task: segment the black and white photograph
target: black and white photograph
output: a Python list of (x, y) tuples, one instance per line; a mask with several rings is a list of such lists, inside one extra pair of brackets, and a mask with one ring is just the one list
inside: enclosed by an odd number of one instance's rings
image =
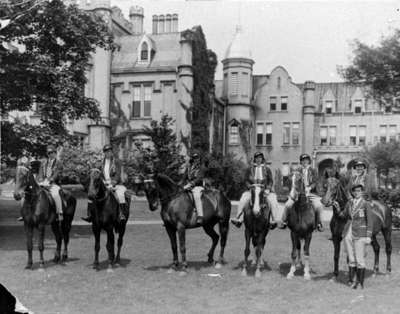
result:
[(223, 313), (313, 314), (400, 313), (400, 69), (400, 1), (201, 0), (0, 0), (0, 314)]

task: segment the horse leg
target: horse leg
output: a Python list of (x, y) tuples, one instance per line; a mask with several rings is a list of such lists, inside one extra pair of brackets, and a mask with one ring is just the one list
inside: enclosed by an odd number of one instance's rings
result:
[(208, 253), (208, 263), (210, 263), (210, 264), (214, 262), (213, 255), (214, 257), (214, 252), (219, 240), (219, 235), (215, 232), (214, 227), (215, 226), (210, 224), (207, 224), (203, 225), (203, 228), (207, 234), (208, 235), (211, 237), (212, 241), (212, 245)]
[(380, 247), (376, 237), (376, 235), (372, 235), (371, 240), (371, 244), (373, 248), (374, 252), (374, 263), (373, 276), (375, 276), (378, 274), (379, 270), (379, 259)]
[(116, 264), (119, 264), (120, 262), (120, 257), (121, 249), (123, 242), (123, 238), (126, 228), (126, 223), (122, 223), (124, 224), (121, 224), (118, 234), (117, 251), (117, 255), (115, 261)]
[(93, 225), (92, 228), (95, 238), (95, 248), (94, 246), (95, 252), (95, 257), (93, 265), (93, 267), (95, 270), (99, 270), (99, 260), (100, 242), (100, 236), (101, 232), (100, 228)]
[(310, 244), (312, 237), (312, 233), (311, 233), (305, 238), (304, 249), (304, 279), (309, 280), (311, 279), (310, 270), (309, 260), (310, 258)]
[(219, 259), (215, 266), (218, 270), (224, 264), (226, 264), (226, 262), (224, 258), (224, 252), (227, 240), (228, 233), (229, 229), (229, 221), (225, 221), (227, 222), (221, 222), (219, 223), (220, 237), (220, 254)]
[(170, 239), (171, 247), (173, 255), (173, 262), (168, 271), (168, 273), (171, 273), (178, 268), (179, 262), (178, 257), (177, 238), (176, 233), (176, 229), (169, 224), (166, 223), (165, 226), (167, 233)]
[(56, 243), (56, 248), (54, 257), (53, 261), (54, 263), (58, 263), (60, 260), (60, 256), (62, 241), (62, 239), (60, 231), (60, 227), (57, 221), (54, 221), (51, 225), (52, 230), (55, 237)]
[(184, 226), (181, 224), (179, 224), (178, 227), (179, 245), (180, 252), (181, 254), (182, 264), (182, 268), (181, 275), (183, 275), (187, 273), (187, 269), (186, 252), (185, 240), (186, 236), (185, 231), (186, 231)]
[(300, 245), (300, 241), (292, 231), (291, 234), (292, 246), (292, 250), (291, 257), (292, 261), (289, 273), (287, 275), (287, 279), (292, 279), (296, 270), (296, 260), (298, 253), (299, 249), (298, 248)]
[(43, 224), (39, 224), (38, 231), (39, 229), (39, 240), (38, 247), (40, 255), (39, 268), (39, 270), (44, 270), (44, 259), (43, 255), (44, 249), (44, 243), (45, 229), (45, 225)]
[(107, 272), (112, 272), (112, 269), (114, 262), (115, 257), (114, 246), (115, 241), (113, 228), (114, 227), (110, 226), (107, 229), (107, 242), (106, 246), (108, 253), (108, 257), (109, 263), (108, 267)]
[(255, 250), (256, 252), (256, 267), (255, 276), (256, 278), (260, 278), (261, 276), (261, 272), (260, 270), (263, 263), (262, 262), (262, 255), (265, 244), (265, 236), (262, 234), (261, 233), (258, 237), (257, 245)]
[(61, 231), (62, 231), (62, 235), (64, 242), (64, 249), (62, 255), (62, 262), (63, 262), (67, 261), (68, 257), (68, 246), (70, 237), (69, 236), (71, 228), (72, 223), (72, 219), (69, 219), (69, 217), (68, 217), (68, 221), (65, 217), (64, 219), (61, 226), (62, 226)]
[(247, 272), (248, 258), (250, 254), (250, 241), (251, 239), (249, 230), (246, 227), (245, 232), (245, 244), (244, 257), (244, 261), (242, 267), (242, 276), (247, 276)]
[(333, 274), (334, 276), (332, 279), (336, 282), (339, 274), (339, 260), (340, 254), (341, 240), (340, 238), (336, 236), (332, 236), (333, 243), (334, 247), (334, 270)]
[(389, 274), (391, 273), (391, 255), (392, 251), (391, 234), (392, 232), (391, 227), (389, 227), (387, 228), (382, 230), (385, 242), (385, 247), (387, 260), (386, 269), (386, 273)]
[(33, 262), (32, 259), (33, 241), (33, 227), (28, 225), (29, 224), (25, 223), (24, 226), (26, 237), (26, 242), (28, 257), (27, 265), (26, 265), (25, 269), (32, 269)]

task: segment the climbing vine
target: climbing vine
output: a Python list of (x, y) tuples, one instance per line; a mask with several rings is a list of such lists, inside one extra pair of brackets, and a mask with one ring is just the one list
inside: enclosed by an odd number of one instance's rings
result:
[(251, 138), (253, 126), (252, 122), (247, 120), (241, 120), (239, 127), (239, 133), (243, 150), (245, 154), (248, 161), (250, 161), (251, 157)]

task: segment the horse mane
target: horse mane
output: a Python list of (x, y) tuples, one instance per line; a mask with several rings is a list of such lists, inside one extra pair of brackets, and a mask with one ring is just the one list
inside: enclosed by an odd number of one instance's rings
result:
[(157, 174), (156, 178), (161, 189), (166, 190), (165, 192), (169, 194), (173, 194), (178, 192), (179, 188), (178, 184), (168, 176), (165, 174), (159, 173), (161, 174)]
[(340, 180), (338, 180), (338, 187), (337, 201), (342, 209), (346, 205), (348, 201), (348, 199), (347, 194)]

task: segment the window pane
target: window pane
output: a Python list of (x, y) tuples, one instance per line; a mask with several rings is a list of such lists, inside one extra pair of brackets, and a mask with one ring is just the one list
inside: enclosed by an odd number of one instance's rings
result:
[(292, 143), (293, 145), (297, 145), (299, 144), (299, 140), (300, 130), (299, 132), (300, 127), (299, 123), (293, 123), (292, 126)]
[(329, 141), (330, 145), (336, 145), (336, 126), (331, 126), (333, 127), (329, 127)]
[(328, 129), (327, 127), (320, 127), (320, 145), (325, 145), (327, 144), (327, 140), (328, 134), (327, 135)]
[(133, 89), (133, 100), (136, 101), (140, 101), (140, 88), (139, 86), (135, 86)]
[(267, 123), (266, 126), (266, 145), (271, 145), (272, 143), (272, 123)]
[(146, 60), (147, 62), (148, 58), (148, 46), (146, 42), (145, 41), (142, 45), (141, 50), (141, 60)]
[(263, 138), (264, 128), (263, 124), (258, 123), (257, 126), (257, 145), (262, 145), (263, 143)]
[(239, 85), (238, 78), (238, 74), (237, 72), (233, 72), (231, 73), (231, 77), (232, 93), (230, 94), (237, 95), (238, 93), (238, 89)]
[(145, 86), (144, 89), (144, 116), (147, 116), (145, 117), (151, 116), (151, 103), (152, 91), (152, 87), (150, 86)]
[(270, 111), (275, 111), (276, 109), (277, 98), (275, 97), (270, 97)]
[(248, 96), (249, 90), (249, 84), (248, 73), (244, 72), (242, 72), (241, 79), (241, 94), (244, 96)]
[(389, 140), (390, 142), (394, 142), (396, 140), (397, 126), (395, 125), (390, 125), (389, 128)]
[(334, 101), (326, 101), (325, 103), (326, 113), (330, 114), (331, 112), (332, 114), (333, 102)]
[(290, 142), (290, 123), (284, 123), (283, 126), (283, 144), (289, 144)]
[(135, 117), (140, 117), (140, 101), (134, 101), (133, 103), (133, 107), (132, 116)]
[(362, 100), (357, 99), (359, 100), (355, 100), (354, 109), (355, 107), (355, 113), (361, 113), (362, 109), (361, 111), (362, 107)]
[(281, 109), (282, 111), (286, 111), (287, 110), (288, 98), (289, 97), (283, 96), (285, 97), (281, 97)]
[(357, 132), (356, 126), (350, 126), (350, 136), (356, 136), (356, 132)]

